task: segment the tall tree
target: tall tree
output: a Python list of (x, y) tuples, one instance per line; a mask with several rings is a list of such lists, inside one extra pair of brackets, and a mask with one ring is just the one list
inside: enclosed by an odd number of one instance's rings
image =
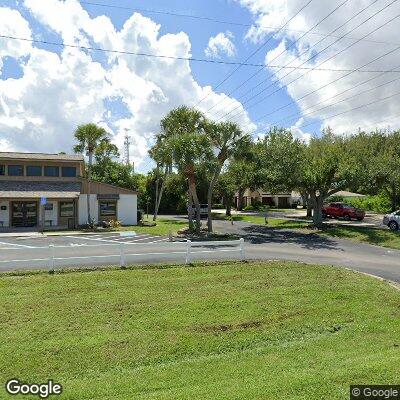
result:
[[(156, 146), (158, 147), (153, 147), (151, 154), (158, 154), (161, 152), (166, 158), (170, 157), (171, 164), (178, 170), (178, 172), (187, 178), (189, 195), (188, 204), (193, 200), (196, 210), (196, 232), (200, 233), (201, 222), (200, 217), (200, 205), (197, 192), (196, 183), (196, 175), (198, 171), (204, 168), (204, 163), (212, 157), (210, 140), (205, 133), (206, 120), (203, 114), (199, 111), (185, 106), (181, 106), (169, 112), (167, 116), (161, 121), (161, 132), (157, 135)], [(189, 215), (192, 211), (189, 206)]]
[[(157, 166), (155, 170), (156, 180), (156, 188), (155, 195), (154, 210), (153, 221), (157, 220), (159, 210), (163, 194), (169, 177), (172, 173), (173, 157), (172, 159), (173, 151), (170, 146), (168, 146), (165, 139), (163, 141), (163, 136), (160, 135), (157, 142), (149, 152), (149, 154), (156, 162)], [(161, 181), (161, 187), (159, 186)]]
[(306, 190), (312, 203), (313, 209), (313, 225), (319, 228), (322, 224), (322, 208), (325, 200), (339, 191), (345, 189), (349, 185), (350, 179), (354, 176), (349, 173), (346, 162), (346, 139), (341, 136), (334, 135), (330, 129), (326, 129), (320, 138), (313, 137), (305, 150), (301, 165), (301, 175), (299, 187)]
[(93, 225), (93, 221), (91, 217), (90, 201), (92, 172), (93, 158), (94, 152), (101, 142), (109, 140), (108, 135), (104, 128), (100, 127), (93, 123), (88, 123), (90, 124), (81, 125), (77, 128), (74, 134), (75, 138), (78, 142), (78, 144), (74, 146), (74, 151), (77, 153), (85, 153), (88, 155), (89, 163), (87, 173), (88, 188), (87, 199), (87, 203), (88, 225)]
[(221, 173), (215, 186), (215, 197), (223, 198), (222, 199), (223, 204), (226, 208), (226, 216), (231, 216), (231, 212), (233, 201), (237, 188), (235, 181), (229, 171)]
[(213, 191), (226, 161), (228, 160), (236, 154), (239, 155), (240, 151), (245, 152), (243, 148), (248, 146), (250, 142), (250, 137), (244, 135), (241, 129), (237, 124), (230, 122), (215, 123), (209, 122), (206, 126), (206, 131), (211, 143), (213, 157), (208, 160), (209, 184), (207, 197), (208, 209), (208, 232), (213, 232), (212, 219), (212, 209)]

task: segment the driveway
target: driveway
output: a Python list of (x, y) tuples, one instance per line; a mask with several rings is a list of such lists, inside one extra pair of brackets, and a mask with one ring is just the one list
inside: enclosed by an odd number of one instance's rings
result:
[(253, 259), (290, 260), (308, 263), (347, 267), (394, 281), (400, 282), (400, 251), (377, 246), (359, 243), (348, 240), (332, 238), (312, 233), (269, 228), (244, 222), (236, 222), (232, 225), (225, 221), (214, 221), (215, 230), (235, 234), (245, 238), (246, 242), (247, 257)]
[[(49, 260), (52, 250), (50, 244), (54, 245), (55, 268), (118, 265), (120, 260), (122, 245), (127, 265), (128, 264), (185, 263), (187, 248), (186, 242), (169, 243), (168, 238), (148, 235), (139, 235), (132, 237), (122, 237), (117, 233), (71, 235), (51, 237), (18, 237), (0, 238), (0, 271), (35, 269), (45, 269), (49, 267)], [(235, 234), (244, 238), (246, 242), (245, 249), (247, 259), (262, 260), (290, 260), (314, 264), (347, 267), (400, 283), (400, 251), (364, 244), (307, 233), (287, 230), (279, 230), (243, 222), (236, 222), (232, 225), (226, 221), (215, 221), (214, 225), (217, 231)], [(192, 254), (192, 261), (209, 261), (239, 259), (240, 255), (237, 246), (226, 244), (222, 250), (219, 245), (199, 242), (193, 245)]]

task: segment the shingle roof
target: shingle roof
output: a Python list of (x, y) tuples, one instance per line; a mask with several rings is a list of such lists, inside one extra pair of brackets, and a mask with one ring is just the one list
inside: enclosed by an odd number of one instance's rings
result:
[(44, 160), (67, 161), (83, 161), (84, 159), (83, 155), (59, 154), (35, 153), (8, 152), (0, 152), (0, 159), (12, 159), (35, 160)]
[(15, 181), (0, 181), (0, 198), (39, 198), (43, 197), (54, 198), (71, 198), (79, 196), (81, 189), (81, 184), (78, 182), (37, 182)]

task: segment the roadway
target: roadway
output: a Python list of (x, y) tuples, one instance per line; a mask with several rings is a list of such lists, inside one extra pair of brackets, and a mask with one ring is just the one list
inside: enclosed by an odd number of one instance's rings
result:
[[(0, 271), (36, 269), (48, 268), (52, 250), (50, 244), (54, 245), (54, 269), (65, 267), (85, 267), (119, 265), (121, 248), (121, 242), (126, 264), (184, 263), (186, 259), (187, 246), (184, 241), (169, 243), (168, 238), (149, 235), (139, 235), (128, 238), (121, 238), (118, 233), (106, 233), (102, 234), (94, 234), (39, 237), (0, 237)], [(246, 239), (245, 251), (247, 259), (264, 260), (290, 260), (308, 263), (347, 267), (394, 281), (400, 282), (400, 251), (339, 239), (331, 238), (315, 234), (286, 230), (277, 230), (262, 226), (238, 221), (233, 225), (226, 221), (215, 221), (214, 225), (217, 231), (235, 234)], [(237, 247), (227, 244), (221, 248), (217, 245), (199, 242), (192, 247), (192, 261), (210, 261), (240, 259), (240, 254)]]

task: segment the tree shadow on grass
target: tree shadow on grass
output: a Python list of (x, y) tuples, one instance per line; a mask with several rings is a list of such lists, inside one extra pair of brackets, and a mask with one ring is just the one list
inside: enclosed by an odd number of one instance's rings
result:
[(283, 229), (277, 229), (256, 225), (250, 225), (242, 228), (245, 240), (253, 244), (276, 243), (290, 243), (300, 245), (300, 246), (310, 250), (325, 249), (331, 249), (343, 251), (343, 249), (339, 247), (337, 242), (330, 238), (314, 233), (297, 232)]

